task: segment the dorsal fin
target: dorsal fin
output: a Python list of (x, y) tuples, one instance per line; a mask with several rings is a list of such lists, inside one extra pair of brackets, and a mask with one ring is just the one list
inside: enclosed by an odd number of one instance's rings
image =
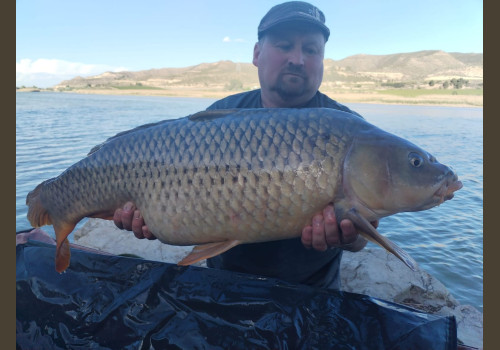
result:
[(107, 143), (110, 142), (115, 139), (124, 135), (143, 130), (148, 128), (153, 127), (159, 124), (172, 121), (176, 119), (170, 119), (168, 120), (164, 120), (157, 122), (150, 123), (142, 125), (139, 126), (132, 129), (120, 132), (113, 136), (112, 136), (105, 141), (93, 147), (87, 155), (88, 156), (89, 156), (97, 151), (101, 148)]
[(233, 114), (240, 110), (241, 109), (218, 109), (214, 110), (209, 110), (201, 111), (189, 116), (189, 120), (194, 122), (201, 121), (206, 121), (216, 119), (223, 118), (231, 114)]

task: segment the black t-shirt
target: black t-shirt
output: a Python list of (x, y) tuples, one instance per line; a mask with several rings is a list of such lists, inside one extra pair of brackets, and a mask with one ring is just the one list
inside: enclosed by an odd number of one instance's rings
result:
[[(261, 100), (261, 90), (259, 89), (247, 92), (231, 95), (215, 102), (207, 108), (207, 110), (220, 109), (245, 108), (263, 108)], [(330, 98), (326, 95), (318, 91), (311, 100), (299, 108), (311, 108), (320, 107), (336, 109), (354, 114), (360, 117), (360, 115), (347, 107)]]
[[(339, 269), (342, 253), (342, 249), (329, 249), (323, 253), (312, 249), (306, 249), (301, 242), (300, 237), (291, 239), (259, 243), (244, 244), (237, 246), (222, 254), (207, 260), (207, 265), (210, 267), (276, 278), (293, 283), (300, 283), (319, 287), (339, 289), (340, 285)], [(207, 108), (206, 110), (240, 108), (262, 108), (261, 95), (261, 90), (260, 89), (229, 96), (217, 101)], [(360, 115), (318, 91), (312, 99), (300, 108), (326, 107), (352, 113), (360, 117)]]

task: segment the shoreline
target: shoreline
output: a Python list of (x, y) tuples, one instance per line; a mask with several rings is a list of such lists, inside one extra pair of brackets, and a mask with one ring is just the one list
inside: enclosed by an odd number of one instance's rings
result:
[[(340, 103), (392, 104), (405, 105), (433, 106), (454, 107), (468, 107), (483, 108), (483, 95), (436, 95), (432, 94), (415, 97), (406, 97), (387, 94), (375, 90), (371, 92), (358, 92), (321, 89), (319, 90)], [(139, 96), (167, 97), (204, 98), (220, 99), (227, 96), (245, 91), (246, 90), (231, 91), (215, 89), (195, 89), (191, 88), (163, 89), (156, 90), (150, 89), (119, 89), (115, 88), (97, 89), (73, 89), (70, 91), (54, 91), (53, 89), (33, 88), (27, 88), (23, 89), (16, 89), (16, 92), (43, 92), (66, 93), (112, 95)]]

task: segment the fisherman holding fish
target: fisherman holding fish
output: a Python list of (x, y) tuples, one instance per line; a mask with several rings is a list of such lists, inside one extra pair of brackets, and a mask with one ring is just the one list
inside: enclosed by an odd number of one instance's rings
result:
[[(262, 19), (258, 27), (258, 41), (254, 46), (253, 63), (257, 68), (261, 88), (256, 90), (229, 96), (212, 104), (208, 109), (255, 108), (308, 108), (325, 107), (352, 113), (361, 117), (355, 112), (318, 91), (323, 77), (323, 64), (325, 45), (331, 33), (326, 26), (324, 13), (309, 3), (298, 1), (291, 1), (274, 6)], [(336, 219), (333, 205), (328, 205), (323, 211), (316, 214), (312, 219), (311, 224), (303, 228), (301, 238), (239, 245), (220, 255), (207, 259), (207, 265), (211, 267), (277, 278), (294, 283), (301, 283), (319, 287), (339, 289), (340, 285), (339, 268), (343, 250), (358, 251), (364, 248), (367, 241), (357, 233), (352, 221), (345, 219), (338, 224)], [(128, 230), (132, 230), (137, 238), (157, 239), (149, 230), (140, 213), (132, 202), (127, 202), (123, 208), (115, 211), (114, 220), (117, 227)], [(373, 221), (372, 226), (377, 227), (379, 221)]]
[[(453, 198), (455, 192), (464, 186), (453, 169), (438, 162), (434, 156), (411, 142), (374, 126), (352, 111), (318, 92), (323, 72), (324, 46), (329, 36), (322, 12), (308, 3), (294, 2), (275, 6), (263, 18), (258, 28), (259, 40), (254, 49), (253, 63), (258, 67), (261, 89), (231, 96), (216, 102), (207, 110), (182, 118), (166, 120), (140, 126), (120, 133), (92, 148), (87, 156), (71, 166), (58, 176), (44, 181), (29, 192), (26, 198), (28, 220), (34, 228), (52, 224), (56, 235), (55, 270), (62, 273), (70, 266), (71, 254), (68, 236), (84, 217), (113, 219), (118, 227), (133, 230), (137, 237), (157, 238), (164, 244), (197, 246), (177, 264), (183, 266), (206, 259), (209, 267), (272, 277), (318, 287), (339, 288), (339, 267), (343, 250), (358, 251), (366, 245), (365, 238), (378, 244), (396, 256), (412, 270), (418, 265), (407, 253), (376, 230), (378, 219), (401, 212), (427, 210)], [(134, 202), (140, 212), (116, 209), (133, 206)]]

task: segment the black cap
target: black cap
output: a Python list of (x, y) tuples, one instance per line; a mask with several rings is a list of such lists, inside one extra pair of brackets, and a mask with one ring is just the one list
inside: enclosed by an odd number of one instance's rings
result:
[(324, 35), (326, 41), (329, 39), (330, 31), (325, 24), (325, 17), (322, 11), (316, 7), (306, 2), (298, 1), (290, 1), (272, 7), (262, 19), (258, 28), (258, 39), (260, 40), (264, 33), (273, 27), (279, 24), (289, 22), (305, 22), (317, 26)]

